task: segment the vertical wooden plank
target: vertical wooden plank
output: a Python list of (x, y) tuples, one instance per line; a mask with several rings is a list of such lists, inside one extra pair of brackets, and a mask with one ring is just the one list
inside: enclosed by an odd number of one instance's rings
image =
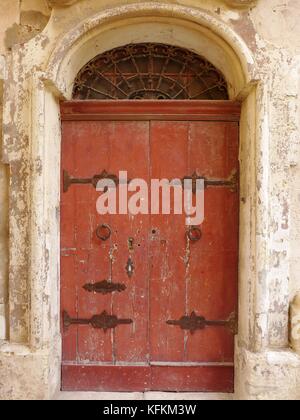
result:
[[(148, 284), (149, 280), (148, 257), (148, 242), (149, 214), (127, 215), (118, 214), (112, 217), (114, 251), (112, 263), (112, 281), (126, 285), (126, 290), (120, 293), (114, 293), (113, 298), (112, 311), (120, 318), (128, 318), (133, 320), (133, 325), (122, 325), (115, 329), (115, 344), (114, 349), (116, 362), (139, 363), (148, 361)], [(149, 122), (116, 122), (114, 126), (114, 135), (112, 139), (110, 168), (111, 172), (127, 171), (129, 180), (138, 178), (147, 181), (149, 177)], [(132, 277), (127, 276), (126, 266), (130, 257), (134, 266), (134, 271)], [(129, 249), (129, 238), (133, 238), (132, 250)], [(128, 198), (132, 197), (134, 192), (128, 193)]]
[[(61, 307), (71, 315), (76, 317), (77, 311), (77, 297), (76, 268), (75, 257), (76, 253), (75, 242), (75, 232), (73, 220), (74, 216), (75, 197), (72, 191), (67, 198), (63, 192), (63, 185), (61, 185), (61, 259), (60, 267), (61, 273)], [(62, 128), (62, 144), (61, 148), (62, 158), (62, 172), (64, 167), (71, 169), (75, 153), (72, 135), (72, 122), (66, 122)], [(77, 359), (77, 328), (64, 330), (62, 323), (62, 333), (63, 337), (62, 346), (62, 357), (63, 361), (72, 361)], [(63, 179), (63, 172), (60, 177)], [(64, 321), (61, 318), (61, 323)]]
[[(166, 324), (167, 320), (180, 318), (185, 312), (185, 262), (186, 254), (185, 215), (161, 215), (151, 215), (150, 252), (151, 273), (150, 288), (150, 319), (151, 361), (182, 361), (184, 352), (184, 332), (178, 328), (173, 328)], [(151, 122), (151, 179), (168, 179), (183, 178), (187, 173), (187, 144), (189, 124), (185, 122)]]
[[(99, 315), (105, 310), (110, 314), (111, 302), (111, 296), (98, 294), (86, 290), (82, 287), (88, 283), (94, 283), (110, 278), (110, 241), (104, 242), (97, 239), (95, 232), (99, 224), (110, 224), (110, 215), (97, 215), (96, 204), (99, 194), (92, 185), (77, 186), (76, 190), (82, 194), (77, 200), (77, 217), (76, 221), (78, 234), (78, 248), (82, 250), (83, 258), (82, 271), (79, 283), (78, 304), (80, 318), (90, 318), (94, 315)], [(78, 137), (77, 146), (77, 156), (78, 160), (77, 167), (81, 177), (91, 177), (109, 169), (111, 141), (111, 134), (113, 130), (114, 122), (81, 122), (77, 128)], [(104, 332), (103, 330), (95, 329), (90, 326), (79, 326), (78, 349), (79, 359), (83, 362), (113, 362), (113, 336), (111, 331)]]
[[(75, 258), (77, 270), (72, 282), (77, 286), (76, 313), (70, 313), (71, 316), (77, 316), (81, 318), (88, 318), (105, 310), (110, 311), (111, 297), (96, 296), (84, 290), (83, 286), (87, 283), (100, 281), (94, 277), (99, 275), (101, 280), (110, 276), (109, 261), (109, 245), (98, 242), (94, 235), (98, 223), (105, 223), (108, 216), (100, 217), (96, 212), (97, 193), (92, 185), (70, 185), (68, 192), (62, 193), (64, 202), (71, 203), (73, 207), (72, 217), (66, 222), (74, 226), (74, 236)], [(93, 123), (83, 122), (72, 122), (63, 138), (64, 151), (63, 169), (67, 169), (70, 176), (81, 178), (89, 178), (102, 172), (108, 164), (109, 136), (112, 123), (98, 122)], [(89, 326), (81, 326), (77, 327), (71, 326), (70, 330), (78, 331), (77, 343), (78, 358), (82, 361), (112, 361), (112, 339), (111, 334), (96, 330)], [(62, 308), (66, 305), (63, 299)], [(74, 150), (71, 156), (69, 150)]]

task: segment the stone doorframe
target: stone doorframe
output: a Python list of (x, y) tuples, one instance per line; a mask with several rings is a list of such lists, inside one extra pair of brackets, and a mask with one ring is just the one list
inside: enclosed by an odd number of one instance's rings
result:
[[(270, 93), (270, 69), (261, 50), (255, 55), (229, 25), (204, 10), (158, 2), (140, 3), (100, 11), (77, 22), (68, 18), (66, 13), (54, 10), (48, 25), (42, 33), (24, 45), (14, 47), (7, 63), (7, 76), (4, 81), (4, 94), (5, 98), (3, 160), (10, 168), (10, 209), (9, 328), (7, 339), (0, 347), (0, 398), (51, 398), (60, 385), (61, 341), (59, 320), (60, 272), (59, 268), (60, 254), (59, 234), (60, 224), (60, 143), (61, 137), (59, 100), (71, 98), (73, 81), (80, 68), (96, 55), (116, 47), (134, 42), (152, 42), (165, 43), (189, 49), (203, 56), (223, 72), (229, 86), (231, 99), (242, 101), (240, 161), (241, 172), (239, 295), (239, 331), (236, 341), (236, 398), (296, 398), (297, 376), (300, 371), (300, 358), (288, 350), (289, 266), (289, 210), (290, 193), (287, 185), (294, 156), (294, 149), (285, 147), (285, 135), (273, 129), (280, 118), (284, 129), (287, 120), (295, 116), (296, 108), (271, 121), (269, 117), (275, 108)], [(275, 255), (277, 263), (273, 264)]]

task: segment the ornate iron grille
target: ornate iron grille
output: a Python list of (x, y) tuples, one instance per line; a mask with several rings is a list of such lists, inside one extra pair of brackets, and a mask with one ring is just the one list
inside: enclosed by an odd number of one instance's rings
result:
[(147, 43), (130, 45), (114, 49), (96, 57), (83, 67), (76, 79), (73, 92), (73, 98), (80, 100), (104, 100), (128, 99), (177, 100), (208, 100), (228, 100), (227, 84), (221, 72), (205, 59), (188, 50), (167, 45)]

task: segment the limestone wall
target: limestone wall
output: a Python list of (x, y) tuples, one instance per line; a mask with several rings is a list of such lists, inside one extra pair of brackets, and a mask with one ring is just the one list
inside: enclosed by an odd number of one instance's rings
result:
[[(26, 42), (42, 31), (48, 22), (51, 10), (46, 0), (1, 0), (0, 5), (3, 13), (0, 13), (0, 145), (2, 149), (2, 140), (3, 100), (4, 93), (3, 90), (5, 74), (5, 59), (14, 44)], [(8, 286), (9, 234), (8, 231), (8, 210), (9, 212), (8, 197), (9, 167), (2, 159), (0, 166), (0, 267), (0, 339), (6, 339), (8, 333), (7, 322)]]

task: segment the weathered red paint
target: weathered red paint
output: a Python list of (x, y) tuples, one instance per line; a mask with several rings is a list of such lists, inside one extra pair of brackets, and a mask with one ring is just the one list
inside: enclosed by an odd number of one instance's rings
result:
[(114, 392), (122, 392), (125, 390), (129, 392), (160, 391), (179, 392), (189, 392), (203, 390), (212, 390), (215, 392), (232, 392), (233, 376), (233, 369), (230, 367), (184, 366), (119, 366), (109, 367), (111, 366), (63, 364), (62, 371), (63, 389), (66, 391), (78, 390), (76, 391), (87, 391), (91, 390), (101, 392), (109, 391)]
[[(229, 392), (233, 390), (234, 335), (227, 327), (208, 327), (193, 334), (165, 322), (169, 320), (177, 320), (193, 311), (209, 320), (225, 320), (237, 310), (238, 222), (238, 192), (225, 187), (210, 187), (205, 190), (205, 221), (201, 227), (202, 239), (194, 243), (188, 241), (186, 236), (185, 215), (111, 215), (99, 216), (96, 211), (97, 193), (92, 185), (73, 185), (61, 196), (61, 310), (66, 310), (71, 317), (87, 319), (106, 310), (119, 318), (132, 319), (132, 325), (120, 325), (115, 329), (104, 332), (85, 325), (72, 326), (65, 331), (62, 327), (63, 345), (62, 387), (67, 390), (135, 391), (152, 390), (181, 391), (218, 391)], [(192, 175), (196, 171), (206, 178), (227, 179), (238, 170), (238, 127), (239, 105), (231, 102), (154, 102), (150, 101), (130, 102), (62, 102), (62, 169), (74, 177), (89, 178), (105, 170), (115, 175), (121, 170), (127, 170), (129, 179), (142, 178), (148, 181), (153, 178), (181, 178)], [(126, 285), (126, 290), (106, 295), (91, 293), (83, 288), (85, 284), (98, 282), (105, 279)], [(109, 224), (113, 233), (108, 241), (100, 241), (94, 232), (100, 224)], [(134, 274), (129, 278), (125, 268), (130, 256), (134, 264)], [(133, 250), (129, 249), (128, 239), (133, 237)]]

